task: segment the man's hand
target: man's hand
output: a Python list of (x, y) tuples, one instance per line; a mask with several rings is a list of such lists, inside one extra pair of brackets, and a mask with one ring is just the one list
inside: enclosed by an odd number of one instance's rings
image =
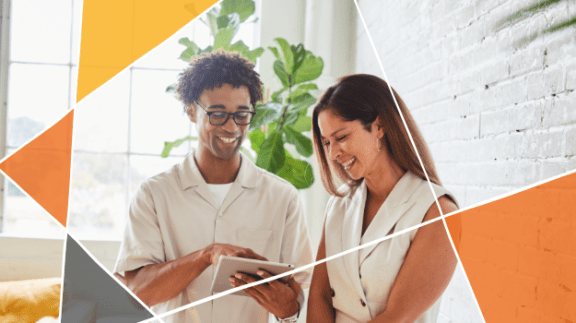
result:
[[(279, 318), (284, 318), (289, 317), (297, 313), (299, 309), (299, 305), (297, 299), (300, 292), (300, 285), (291, 276), (286, 285), (279, 280), (275, 280), (243, 290), (268, 311)], [(238, 287), (258, 280), (244, 273), (237, 273), (234, 277), (229, 278), (233, 287)], [(263, 278), (268, 278), (273, 276), (271, 274), (263, 270), (260, 270), (256, 273)]]
[(232, 245), (215, 243), (209, 246), (207, 250), (210, 254), (211, 263), (215, 266), (217, 266), (220, 256), (227, 256), (247, 258), (253, 259), (262, 260), (266, 261), (267, 259), (257, 254), (250, 249)]

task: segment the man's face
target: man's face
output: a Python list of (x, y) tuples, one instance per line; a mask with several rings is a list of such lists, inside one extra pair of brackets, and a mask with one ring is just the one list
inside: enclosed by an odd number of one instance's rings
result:
[(208, 114), (205, 112), (219, 111), (223, 111), (232, 113), (240, 111), (252, 111), (249, 92), (247, 86), (242, 86), (235, 88), (228, 84), (223, 84), (221, 88), (208, 89), (204, 90), (199, 97), (198, 102), (202, 107), (194, 106), (194, 112), (189, 115), (191, 121), (196, 123), (199, 141), (198, 149), (200, 153), (209, 153), (212, 157), (223, 160), (228, 160), (238, 155), (239, 149), (249, 129), (249, 125), (240, 126), (235, 123), (231, 115), (229, 119), (225, 124), (219, 126), (215, 126), (210, 123)]

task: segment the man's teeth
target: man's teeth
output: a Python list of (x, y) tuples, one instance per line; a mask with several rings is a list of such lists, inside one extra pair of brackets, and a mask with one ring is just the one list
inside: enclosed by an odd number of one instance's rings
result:
[(347, 161), (343, 163), (342, 162), (342, 166), (346, 169), (350, 168), (350, 167), (354, 162), (356, 159), (357, 158), (353, 157)]
[(237, 138), (229, 138), (217, 137), (221, 140), (226, 143), (230, 143), (234, 142)]

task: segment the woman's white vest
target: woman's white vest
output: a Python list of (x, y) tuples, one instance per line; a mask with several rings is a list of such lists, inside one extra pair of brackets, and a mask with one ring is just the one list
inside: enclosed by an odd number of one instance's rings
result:
[[(327, 269), (332, 293), (337, 323), (360, 322), (368, 322), (385, 310), (390, 292), (417, 230), (415, 229), (327, 262)], [(325, 238), (327, 257), (420, 224), (430, 207), (434, 204), (435, 200), (428, 182), (407, 171), (393, 189), (382, 205), (362, 237), (361, 234), (367, 189), (364, 181), (354, 192), (342, 198), (332, 197), (328, 203), (326, 211)], [(437, 320), (441, 299), (440, 299), (415, 322), (420, 323), (431, 323)], [(448, 191), (439, 185), (431, 184), (437, 197), (447, 195), (455, 201)]]

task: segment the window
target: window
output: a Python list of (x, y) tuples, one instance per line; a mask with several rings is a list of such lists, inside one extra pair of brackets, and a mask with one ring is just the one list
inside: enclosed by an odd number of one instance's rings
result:
[[(194, 146), (194, 142), (188, 142), (173, 150), (169, 159), (159, 157), (165, 141), (172, 141), (188, 135), (196, 135), (195, 129), (183, 112), (182, 104), (164, 89), (176, 82), (179, 74), (187, 64), (177, 58), (185, 47), (177, 43), (180, 38), (188, 37), (204, 48), (211, 42), (208, 29), (201, 21), (196, 20), (95, 91), (75, 106), (75, 93), (78, 65), (81, 8), (82, 0), (59, 0), (57, 4), (40, 0), (20, 0), (12, 2), (11, 47), (9, 63), (7, 155), (64, 115), (68, 109), (75, 107), (73, 151), (68, 229), (76, 237), (82, 239), (117, 240), (122, 236), (130, 197), (141, 181), (178, 163)], [(58, 226), (36, 204), (13, 185), (9, 183), (4, 198), (4, 212), (2, 218), (2, 232), (20, 235), (30, 231), (31, 226), (42, 228), (38, 234), (51, 236), (61, 236)], [(258, 24), (243, 24), (237, 36), (253, 49), (256, 45)], [(46, 223), (54, 230), (46, 230)]]
[[(9, 34), (9, 51), (6, 64), (8, 68), (0, 71), (7, 74), (7, 99), (6, 124), (0, 125), (7, 128), (6, 141), (0, 147), (6, 147), (3, 156), (9, 154), (56, 121), (70, 109), (75, 87), (73, 79), (77, 69), (78, 60), (79, 20), (82, 2), (78, 0), (43, 1), (39, 0), (19, 0), (4, 4), (3, 17), (4, 25), (3, 35)], [(7, 181), (0, 215), (2, 232), (14, 235), (51, 236), (62, 238), (62, 229), (38, 205), (15, 186)]]

